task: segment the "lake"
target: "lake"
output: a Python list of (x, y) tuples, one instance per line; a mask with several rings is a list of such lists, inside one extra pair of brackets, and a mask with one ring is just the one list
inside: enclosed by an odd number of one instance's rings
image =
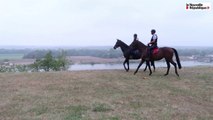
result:
[[(87, 70), (100, 70), (115, 69), (124, 69), (123, 64), (121, 63), (119, 64), (76, 64), (70, 65), (69, 69), (67, 70), (72, 71)], [(182, 61), (181, 63), (182, 67), (186, 67), (201, 66), (213, 66), (213, 63), (196, 62), (194, 62), (196, 61)], [(158, 67), (167, 67), (166, 62), (155, 62), (155, 66)], [(139, 63), (130, 63), (130, 69), (136, 69)], [(145, 63), (140, 67), (143, 68), (145, 67)], [(173, 65), (170, 66), (173, 67)]]

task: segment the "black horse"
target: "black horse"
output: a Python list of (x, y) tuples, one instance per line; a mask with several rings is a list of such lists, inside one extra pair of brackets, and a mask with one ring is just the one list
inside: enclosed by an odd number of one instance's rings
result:
[[(131, 50), (129, 46), (122, 41), (118, 39), (117, 40), (117, 41), (113, 48), (115, 49), (119, 47), (120, 47), (123, 53), (123, 55), (125, 58), (124, 62), (123, 63), (124, 69), (127, 71), (129, 71), (129, 59), (138, 60), (136, 59), (141, 59), (142, 54), (143, 53), (139, 51), (141, 50), (134, 49), (136, 50)], [(155, 68), (154, 61), (151, 61), (151, 65), (153, 66), (155, 72)], [(147, 67), (147, 64), (144, 70), (145, 72), (147, 68)], [(127, 63), (127, 69), (126, 67), (125, 63), (126, 65)]]

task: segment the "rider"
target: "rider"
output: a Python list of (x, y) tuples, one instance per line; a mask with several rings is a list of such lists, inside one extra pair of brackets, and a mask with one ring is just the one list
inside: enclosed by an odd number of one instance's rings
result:
[(152, 50), (155, 48), (157, 48), (157, 41), (158, 37), (156, 33), (156, 31), (157, 30), (153, 29), (151, 31), (152, 36), (150, 42), (148, 44), (148, 54), (147, 58), (149, 59), (151, 55)]
[[(135, 55), (133, 56), (140, 54), (139, 51), (139, 50), (134, 49), (130, 49), (130, 54)], [(134, 33), (133, 38), (133, 43), (135, 40), (139, 40), (136, 33), (135, 35)]]

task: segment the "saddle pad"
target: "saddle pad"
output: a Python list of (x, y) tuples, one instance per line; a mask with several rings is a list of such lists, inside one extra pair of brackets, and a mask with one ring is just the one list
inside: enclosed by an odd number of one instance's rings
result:
[(153, 54), (157, 54), (159, 50), (158, 48), (154, 48), (153, 50)]

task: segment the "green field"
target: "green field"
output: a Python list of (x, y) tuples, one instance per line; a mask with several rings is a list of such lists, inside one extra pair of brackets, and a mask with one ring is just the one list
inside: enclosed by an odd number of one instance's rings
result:
[(148, 76), (148, 72), (139, 71), (137, 75), (133, 75), (133, 71), (127, 72), (123, 70), (112, 70), (90, 71), (60, 72), (32, 73), (0, 73), (0, 119), (3, 120), (213, 120), (213, 82), (212, 67), (193, 67), (179, 70), (180, 78), (176, 76), (172, 68), (168, 76), (162, 76), (166, 72), (166, 68), (157, 68), (157, 70), (152, 76)]
[(9, 60), (13, 60), (22, 59), (22, 56), (23, 58), (24, 54), (0, 54), (0, 60), (5, 60), (5, 59)]

